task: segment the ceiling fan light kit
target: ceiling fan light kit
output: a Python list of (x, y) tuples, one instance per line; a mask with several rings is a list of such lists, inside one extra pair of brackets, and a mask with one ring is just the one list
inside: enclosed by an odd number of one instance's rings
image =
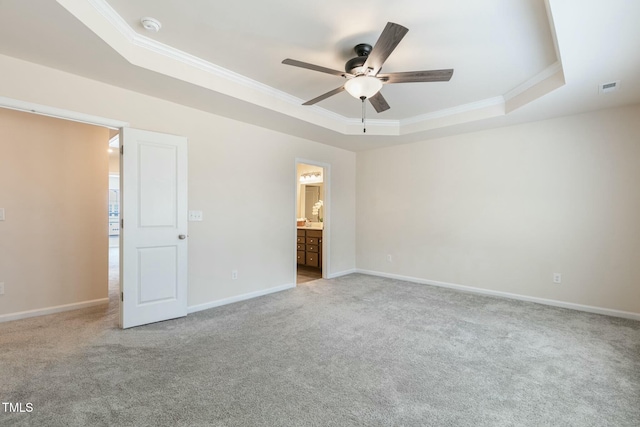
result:
[(342, 77), (347, 79), (344, 85), (306, 102), (302, 105), (312, 105), (345, 90), (354, 97), (363, 101), (363, 124), (364, 122), (364, 101), (368, 99), (378, 114), (391, 108), (380, 92), (383, 84), (422, 82), (449, 81), (453, 74), (453, 69), (416, 71), (379, 74), (383, 64), (407, 33), (408, 29), (396, 23), (388, 22), (374, 46), (363, 43), (356, 45), (354, 50), (358, 57), (350, 59), (345, 65), (345, 72), (291, 59), (282, 60), (283, 64), (299, 67)]
[(358, 99), (366, 98), (367, 99), (379, 92), (383, 85), (382, 81), (375, 77), (362, 75), (350, 79), (345, 83), (344, 88), (349, 94)]

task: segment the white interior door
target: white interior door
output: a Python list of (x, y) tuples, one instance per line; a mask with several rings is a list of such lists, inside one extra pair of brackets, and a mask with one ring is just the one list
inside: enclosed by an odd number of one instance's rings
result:
[(120, 237), (120, 287), (121, 291), (120, 316), (120, 327), (125, 328), (186, 316), (187, 308), (187, 138), (128, 128), (122, 128), (120, 133), (121, 159), (121, 218), (123, 222)]

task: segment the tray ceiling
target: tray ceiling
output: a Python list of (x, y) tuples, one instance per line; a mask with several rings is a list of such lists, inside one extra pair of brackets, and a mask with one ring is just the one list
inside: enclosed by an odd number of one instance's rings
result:
[[(338, 146), (356, 150), (566, 114), (640, 101), (638, 71), (639, 32), (632, 17), (638, 15), (640, 6), (619, 0), (604, 4), (595, 0), (569, 2), (556, 0), (489, 0), (481, 2), (458, 0), (447, 2), (407, 0), (396, 2), (377, 1), (344, 3), (333, 0), (312, 3), (277, 0), (269, 2), (249, 1), (224, 2), (163, 0), (58, 0), (54, 2), (43, 0), (4, 0), (0, 5), (0, 53), (24, 59), (222, 115)], [(410, 31), (385, 63), (383, 72), (455, 68), (451, 82), (394, 84), (381, 89), (392, 109), (379, 114), (368, 106), (368, 134), (362, 135), (360, 102), (344, 92), (308, 108), (299, 104), (343, 84), (342, 78), (280, 64), (287, 57), (340, 70), (353, 55), (353, 45), (360, 43), (374, 44), (387, 21), (398, 22)], [(619, 79), (626, 93), (598, 99), (586, 86)], [(142, 16), (152, 16), (163, 23), (160, 33), (148, 33), (139, 22)], [(605, 46), (607, 40), (619, 40), (615, 52)], [(606, 56), (608, 62), (595, 60)]]

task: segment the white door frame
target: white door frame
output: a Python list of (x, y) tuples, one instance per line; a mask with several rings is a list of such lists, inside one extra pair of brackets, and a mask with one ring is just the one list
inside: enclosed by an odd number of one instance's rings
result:
[[(300, 182), (298, 181), (297, 170), (299, 164), (303, 164), (321, 167), (323, 168), (324, 199), (323, 210), (323, 231), (322, 254), (322, 277), (326, 278), (330, 277), (330, 237), (331, 215), (331, 164), (303, 158), (295, 158), (294, 167), (294, 177), (295, 185), (293, 190), (294, 198), (293, 218), (294, 230), (293, 235), (297, 236), (297, 224), (296, 226), (298, 197), (297, 196)], [(292, 256), (294, 268), (294, 272), (293, 283), (297, 285), (297, 250), (294, 236), (292, 243)]]

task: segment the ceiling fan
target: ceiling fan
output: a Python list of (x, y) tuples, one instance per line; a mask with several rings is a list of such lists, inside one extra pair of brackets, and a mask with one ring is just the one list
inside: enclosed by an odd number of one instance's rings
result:
[(342, 77), (347, 79), (344, 85), (308, 101), (302, 105), (312, 105), (345, 90), (356, 98), (362, 100), (364, 109), (364, 102), (367, 98), (378, 113), (388, 110), (390, 107), (380, 92), (383, 84), (422, 82), (449, 81), (454, 73), (452, 69), (400, 72), (379, 74), (384, 63), (406, 34), (408, 29), (396, 23), (388, 22), (373, 48), (368, 44), (357, 44), (354, 49), (358, 56), (346, 62), (344, 72), (292, 59), (286, 59), (281, 62), (284, 64), (304, 68)]

